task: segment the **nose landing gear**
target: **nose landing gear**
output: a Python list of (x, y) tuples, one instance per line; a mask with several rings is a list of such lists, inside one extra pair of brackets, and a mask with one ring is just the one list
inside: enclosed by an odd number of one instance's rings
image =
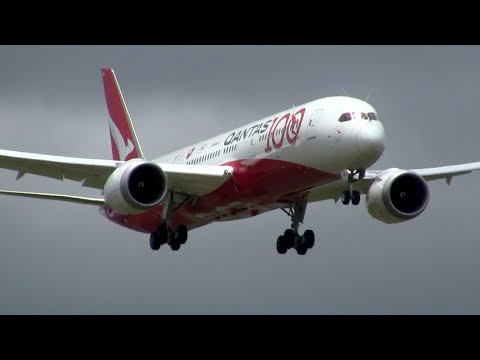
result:
[(359, 205), (361, 197), (360, 194), (360, 192), (355, 190), (356, 191), (350, 190), (346, 190), (342, 193), (341, 200), (344, 205), (348, 205), (350, 202), (351, 200), (352, 205), (356, 205), (355, 206)]
[(348, 205), (351, 201), (352, 205), (356, 206), (359, 205), (361, 197), (359, 191), (353, 189), (353, 184), (361, 180), (365, 177), (365, 169), (361, 169), (357, 170), (353, 169), (346, 169), (341, 173), (342, 179), (346, 180), (348, 184), (348, 189), (342, 192), (341, 200), (344, 205)]

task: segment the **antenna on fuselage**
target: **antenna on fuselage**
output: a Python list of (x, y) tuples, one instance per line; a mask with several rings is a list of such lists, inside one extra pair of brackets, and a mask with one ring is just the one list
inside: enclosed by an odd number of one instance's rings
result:
[(367, 102), (370, 97), (372, 92), (373, 92), (373, 87), (369, 92), (367, 96), (364, 101)]
[(345, 96), (349, 96), (344, 88), (342, 88), (342, 90)]

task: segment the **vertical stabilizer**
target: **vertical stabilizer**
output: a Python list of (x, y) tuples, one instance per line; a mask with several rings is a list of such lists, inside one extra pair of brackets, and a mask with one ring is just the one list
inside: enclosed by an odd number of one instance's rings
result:
[(105, 95), (108, 111), (110, 116), (109, 123), (113, 160), (128, 160), (136, 158), (145, 159), (134, 130), (134, 128), (125, 103), (113, 69), (109, 68), (103, 68), (102, 73)]

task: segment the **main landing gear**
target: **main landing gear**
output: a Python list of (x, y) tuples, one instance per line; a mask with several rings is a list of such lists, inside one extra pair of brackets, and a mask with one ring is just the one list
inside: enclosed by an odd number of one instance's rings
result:
[(305, 255), (308, 249), (314, 248), (315, 240), (315, 236), (313, 230), (306, 230), (303, 235), (299, 235), (298, 230), (299, 224), (303, 222), (307, 204), (306, 200), (295, 204), (288, 209), (289, 210), (282, 209), (289, 217), (290, 215), (292, 221), (291, 228), (285, 230), (284, 234), (279, 236), (277, 240), (276, 246), (278, 254), (285, 254), (290, 249), (294, 247), (298, 255)]
[(156, 231), (152, 232), (150, 236), (150, 245), (151, 249), (155, 251), (160, 249), (161, 245), (168, 244), (173, 251), (178, 251), (182, 245), (186, 243), (188, 236), (188, 231), (185, 225), (179, 225), (175, 231), (169, 230), (165, 222), (158, 227)]
[(359, 205), (361, 196), (359, 191), (353, 189), (353, 184), (361, 180), (365, 177), (365, 169), (355, 170), (347, 169), (342, 172), (342, 178), (348, 182), (348, 190), (343, 191), (341, 196), (341, 200), (344, 205), (348, 205), (351, 201), (352, 205), (356, 206)]
[(150, 234), (150, 246), (152, 250), (157, 251), (162, 246), (160, 245), (168, 244), (173, 251), (178, 251), (182, 245), (186, 243), (188, 236), (188, 230), (186, 226), (182, 224), (178, 225), (174, 231), (172, 228), (172, 221), (171, 221), (173, 214), (190, 200), (190, 197), (186, 196), (174, 210), (173, 205), (173, 199), (174, 193), (170, 192), (164, 205), (163, 219), (165, 219), (163, 223), (159, 225), (157, 229)]

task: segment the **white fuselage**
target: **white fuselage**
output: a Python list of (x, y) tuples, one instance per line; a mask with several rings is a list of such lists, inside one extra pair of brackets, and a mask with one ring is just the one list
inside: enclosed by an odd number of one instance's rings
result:
[[(385, 133), (380, 120), (361, 119), (361, 114), (377, 113), (369, 103), (353, 98), (340, 96), (320, 99), (287, 110), (168, 154), (154, 160), (160, 163), (219, 165), (241, 160), (275, 159), (295, 163), (333, 174), (338, 174), (345, 168), (357, 169), (367, 168), (377, 161), (384, 149)], [(348, 121), (338, 122), (343, 113), (352, 113), (352, 119)]]

